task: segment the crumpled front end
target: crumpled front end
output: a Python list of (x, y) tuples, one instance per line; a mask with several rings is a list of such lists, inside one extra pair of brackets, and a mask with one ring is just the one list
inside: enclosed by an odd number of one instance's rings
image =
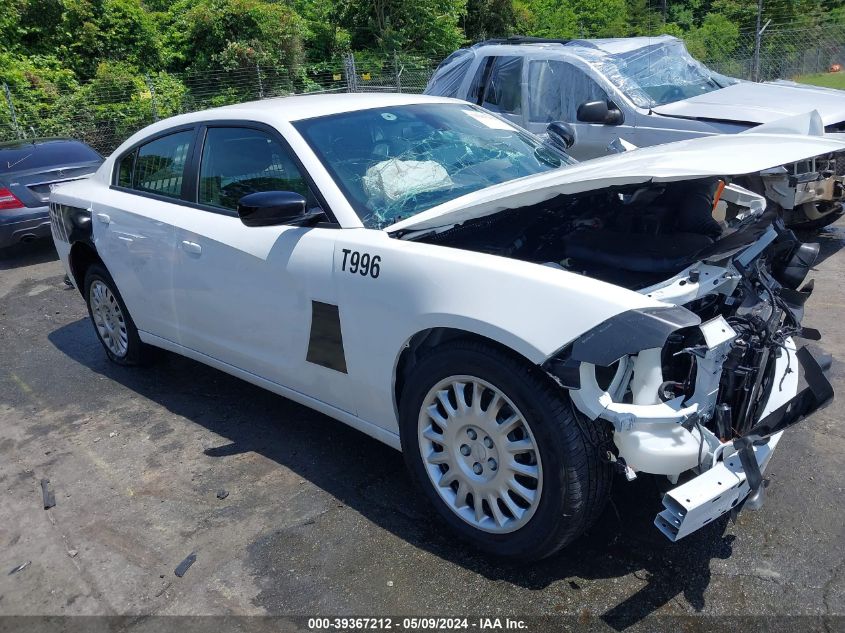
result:
[[(666, 475), (673, 483), (684, 482), (666, 495), (655, 524), (670, 540), (677, 540), (726, 513), (762, 503), (763, 471), (783, 431), (831, 400), (833, 393), (818, 361), (795, 340), (820, 338), (818, 332), (802, 327), (803, 305), (812, 292), (812, 282), (803, 282), (818, 253), (817, 245), (802, 244), (779, 220), (773, 225), (760, 224), (756, 241), (718, 253), (641, 292), (668, 304), (666, 308), (632, 310), (606, 321), (561, 350), (543, 366), (569, 389), (576, 410), (593, 422), (604, 420), (613, 427), (613, 448), (607, 455), (632, 480), (638, 472)], [(809, 386), (799, 392), (799, 366)]]
[(764, 171), (760, 174), (767, 198), (777, 203), (783, 210), (785, 222), (789, 225), (798, 227), (802, 224), (818, 224), (824, 219), (824, 223), (832, 222), (843, 214), (843, 198), (845, 198), (845, 153), (840, 152), (823, 155), (789, 165)]

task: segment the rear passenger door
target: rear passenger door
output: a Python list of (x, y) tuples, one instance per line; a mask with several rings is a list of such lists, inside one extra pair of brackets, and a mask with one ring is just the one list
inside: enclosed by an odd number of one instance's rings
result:
[(92, 203), (93, 236), (97, 250), (114, 279), (138, 329), (178, 343), (180, 335), (175, 308), (173, 279), (176, 253), (173, 221), (182, 213), (187, 183), (185, 176), (193, 147), (195, 127), (189, 126), (168, 131), (146, 140), (132, 148), (117, 159), (110, 194)]

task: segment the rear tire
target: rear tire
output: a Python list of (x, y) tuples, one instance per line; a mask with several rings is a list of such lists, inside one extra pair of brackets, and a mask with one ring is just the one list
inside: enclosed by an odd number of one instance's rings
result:
[(434, 349), (417, 362), (405, 383), (400, 402), (400, 425), (403, 453), (412, 477), (448, 524), (464, 539), (483, 550), (507, 558), (529, 561), (550, 556), (579, 536), (597, 519), (609, 495), (612, 471), (602, 454), (604, 436), (598, 425), (576, 419), (567, 395), (539, 369), (483, 341), (450, 341), (448, 349)]
[(113, 279), (104, 266), (98, 263), (92, 263), (86, 270), (84, 282), (84, 296), (95, 332), (109, 359), (116, 364), (127, 366), (137, 365), (147, 360), (150, 348), (141, 342), (138, 332)]

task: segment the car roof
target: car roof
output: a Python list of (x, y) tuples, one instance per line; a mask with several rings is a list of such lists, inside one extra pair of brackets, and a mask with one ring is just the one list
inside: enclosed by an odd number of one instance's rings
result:
[(510, 55), (514, 56), (535, 54), (541, 52), (545, 56), (576, 57), (593, 62), (597, 56), (622, 54), (657, 44), (678, 40), (675, 36), (667, 35), (622, 38), (585, 39), (563, 40), (547, 40), (517, 37), (500, 40), (489, 40), (478, 43), (465, 50), (483, 54)]
[(209, 109), (175, 117), (174, 119), (182, 119), (185, 123), (208, 120), (225, 119), (252, 118), (258, 117), (269, 120), (277, 120), (282, 119), (289, 122), (341, 113), (374, 108), (427, 103), (464, 102), (452, 99), (414, 94), (384, 93), (336, 93), (330, 94), (298, 95), (272, 98)]
[(208, 121), (240, 120), (261, 122), (276, 126), (301, 120), (373, 108), (430, 103), (453, 103), (466, 105), (466, 101), (427, 95), (371, 92), (373, 93), (344, 93), (301, 95), (270, 98), (261, 100), (230, 105), (174, 116), (157, 122), (137, 132), (124, 142), (118, 150), (161, 132), (181, 126)]

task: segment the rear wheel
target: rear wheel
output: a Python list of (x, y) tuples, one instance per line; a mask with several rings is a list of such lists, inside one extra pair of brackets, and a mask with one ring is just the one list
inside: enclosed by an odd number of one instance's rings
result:
[(110, 274), (101, 264), (93, 263), (87, 269), (84, 282), (84, 293), (90, 317), (96, 333), (110, 360), (121, 365), (135, 365), (146, 359), (147, 347), (141, 341), (134, 323)]
[(412, 475), (445, 520), (464, 538), (485, 551), (514, 559), (531, 560), (551, 555), (582, 533), (596, 519), (608, 496), (612, 472), (601, 457), (599, 428), (589, 423), (582, 424), (575, 417), (565, 393), (536, 368), (492, 346), (472, 341), (451, 342), (448, 349), (433, 351), (419, 361), (406, 382), (401, 401), (401, 431), (404, 456)]

